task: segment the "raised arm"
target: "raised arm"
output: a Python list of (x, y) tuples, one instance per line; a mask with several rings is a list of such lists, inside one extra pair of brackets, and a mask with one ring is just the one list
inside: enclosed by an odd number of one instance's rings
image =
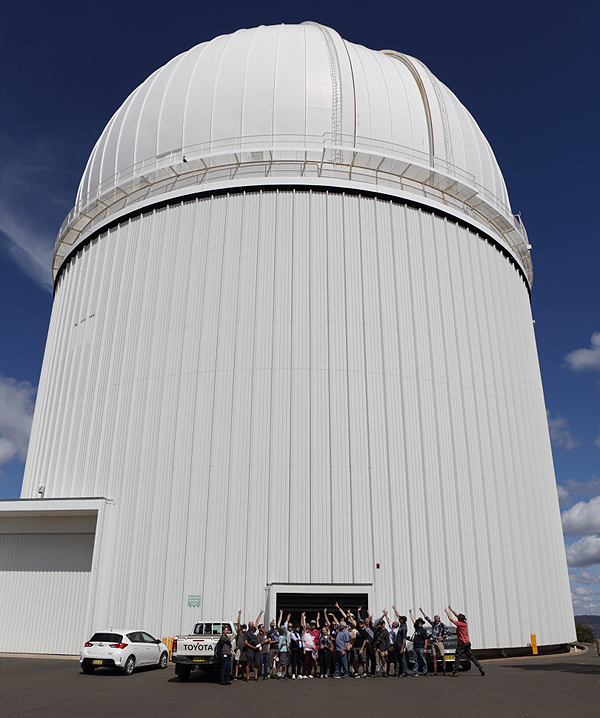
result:
[(409, 612), (410, 618), (413, 624), (415, 623), (415, 617), (411, 608), (410, 607)]
[(242, 611), (240, 610), (238, 612), (237, 623), (237, 627), (238, 633), (241, 629), (241, 615)]
[(316, 621), (317, 629), (320, 629), (320, 611), (318, 611)]
[(395, 606), (396, 605), (392, 605), (392, 607), (396, 616), (397, 619), (399, 619), (400, 615)]
[(388, 626), (391, 626), (391, 622), (388, 615), (388, 612), (385, 608), (382, 613), (382, 614), (385, 618), (386, 622), (387, 622)]
[(304, 611), (301, 615), (301, 625), (304, 630), (306, 630), (306, 618), (305, 613)]
[(347, 616), (347, 615), (341, 607), (340, 607), (338, 602), (337, 601), (335, 605), (342, 615), (345, 620)]
[(326, 607), (324, 610), (324, 618), (325, 624), (329, 629), (330, 623), (330, 622), (328, 618), (327, 609)]
[[(447, 608), (444, 609), (444, 610), (447, 615), (449, 619), (453, 624), (457, 625), (457, 621), (453, 619), (449, 612)], [(452, 610), (451, 608), (450, 610)], [(455, 615), (457, 615), (456, 613)]]
[(282, 623), (283, 612), (282, 609), (280, 609), (277, 626), (279, 627), (277, 628), (281, 627)]
[(255, 626), (258, 626), (260, 619), (264, 613), (264, 610), (261, 610), (258, 616), (255, 621)]
[(451, 606), (448, 606), (449, 610), (453, 613), (457, 619), (459, 614), (454, 611)]

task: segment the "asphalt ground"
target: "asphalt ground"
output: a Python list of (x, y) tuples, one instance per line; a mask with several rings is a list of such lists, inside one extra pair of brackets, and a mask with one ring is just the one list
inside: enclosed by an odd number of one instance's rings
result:
[(83, 674), (76, 660), (0, 656), (0, 717), (5, 718), (26, 718), (115, 717), (202, 716), (302, 718), (385, 716), (467, 716), (491, 718), (586, 716), (598, 715), (600, 711), (600, 658), (594, 648), (587, 653), (499, 660), (481, 662), (487, 674), (482, 678), (477, 670), (461, 672), (457, 678), (444, 677), (390, 678), (262, 681), (257, 683), (237, 681), (230, 686), (219, 686), (218, 677), (195, 671), (187, 684), (176, 679), (172, 663), (166, 670), (140, 668), (131, 677), (112, 671), (98, 671), (92, 675)]

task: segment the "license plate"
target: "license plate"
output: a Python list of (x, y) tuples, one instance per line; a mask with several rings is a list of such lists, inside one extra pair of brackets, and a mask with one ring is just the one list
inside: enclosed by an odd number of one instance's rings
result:
[(203, 662), (207, 659), (203, 658), (194, 658), (193, 661), (196, 662)]
[(455, 660), (455, 655), (453, 654), (446, 654), (445, 657), (446, 660)]
[(102, 665), (103, 663), (103, 661), (101, 660), (93, 660), (93, 665)]

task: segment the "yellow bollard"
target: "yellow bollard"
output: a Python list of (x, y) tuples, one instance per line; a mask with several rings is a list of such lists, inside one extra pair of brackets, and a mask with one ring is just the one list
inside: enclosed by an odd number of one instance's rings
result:
[(169, 658), (171, 661), (172, 655), (173, 637), (162, 637), (162, 641), (168, 649), (169, 651)]
[(538, 655), (537, 642), (536, 638), (536, 634), (530, 634), (531, 640), (532, 651), (533, 655)]

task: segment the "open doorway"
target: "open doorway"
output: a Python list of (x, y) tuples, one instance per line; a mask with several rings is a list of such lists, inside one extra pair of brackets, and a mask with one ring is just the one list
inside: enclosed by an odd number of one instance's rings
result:
[(368, 593), (355, 593), (351, 594), (341, 593), (278, 593), (276, 602), (277, 618), (281, 609), (283, 615), (283, 621), (291, 613), (291, 621), (295, 624), (299, 622), (302, 612), (305, 612), (308, 621), (316, 619), (317, 612), (321, 611), (321, 625), (323, 625), (323, 612), (326, 608), (340, 619), (342, 617), (335, 606), (336, 600), (345, 612), (349, 610), (356, 615), (358, 607), (362, 605), (363, 613), (368, 609)]

